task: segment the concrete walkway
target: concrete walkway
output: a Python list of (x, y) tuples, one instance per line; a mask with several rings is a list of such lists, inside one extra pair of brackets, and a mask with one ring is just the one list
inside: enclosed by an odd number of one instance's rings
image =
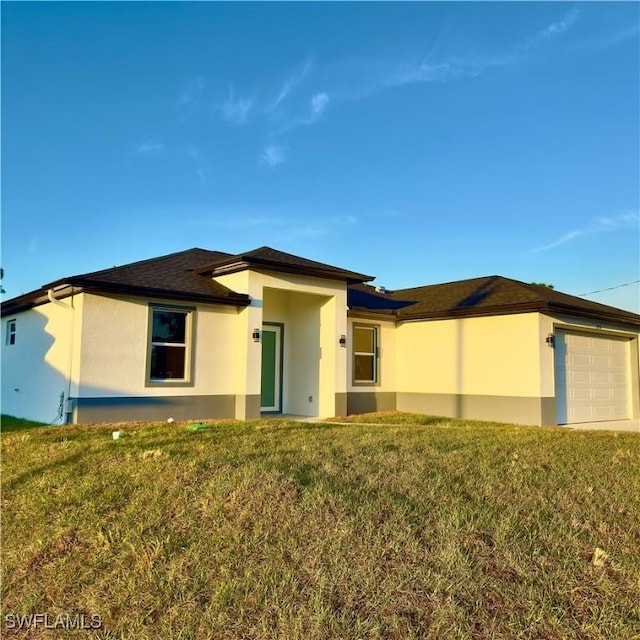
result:
[(276, 420), (288, 420), (300, 422), (321, 422), (323, 419), (316, 417), (293, 414), (262, 413), (261, 414), (261, 419)]
[(582, 430), (605, 430), (631, 432), (640, 433), (640, 420), (636, 419), (632, 420), (606, 421), (599, 422), (576, 423), (565, 425), (561, 427)]

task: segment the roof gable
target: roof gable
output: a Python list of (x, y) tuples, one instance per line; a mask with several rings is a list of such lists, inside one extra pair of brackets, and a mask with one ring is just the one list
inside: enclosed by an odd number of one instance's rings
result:
[(360, 283), (373, 280), (373, 277), (312, 260), (264, 246), (251, 251), (223, 258), (196, 269), (196, 273), (217, 276), (249, 269), (254, 269), (289, 273), (321, 278), (344, 281), (350, 284)]

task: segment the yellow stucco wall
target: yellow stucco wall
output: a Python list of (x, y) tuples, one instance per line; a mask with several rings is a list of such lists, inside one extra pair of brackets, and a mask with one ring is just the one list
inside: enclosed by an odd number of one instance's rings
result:
[(397, 329), (397, 391), (408, 393), (460, 394), (474, 395), (534, 397), (541, 395), (540, 333), (537, 312), (513, 315), (426, 321), (401, 323)]
[[(196, 309), (191, 340), (194, 363), (193, 385), (181, 386), (155, 384), (151, 386), (146, 384), (147, 366), (149, 314), (150, 301), (145, 299), (125, 298), (85, 295), (79, 383), (81, 397), (213, 395), (235, 394), (237, 390), (235, 373), (238, 349), (237, 334), (238, 314), (235, 307), (184, 304), (183, 307)], [(154, 304), (167, 304), (156, 300)], [(181, 306), (174, 301), (173, 306)]]

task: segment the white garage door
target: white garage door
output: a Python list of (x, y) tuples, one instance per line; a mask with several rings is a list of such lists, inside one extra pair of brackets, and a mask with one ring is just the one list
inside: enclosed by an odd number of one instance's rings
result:
[(557, 331), (555, 343), (555, 365), (558, 424), (627, 419), (631, 417), (630, 366), (630, 343), (628, 339), (563, 331)]

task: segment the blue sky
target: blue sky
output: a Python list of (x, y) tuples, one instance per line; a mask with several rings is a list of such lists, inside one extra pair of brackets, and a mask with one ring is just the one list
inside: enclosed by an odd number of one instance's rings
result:
[[(2, 261), (6, 299), (60, 278), (194, 247), (240, 252), (266, 245), (379, 277), (377, 282), (392, 289), (497, 274), (525, 281), (549, 281), (562, 291), (578, 295), (640, 279), (639, 46), (640, 5), (636, 3), (154, 3), (2, 3)], [(640, 312), (640, 286), (636, 284), (589, 296), (593, 300)]]

